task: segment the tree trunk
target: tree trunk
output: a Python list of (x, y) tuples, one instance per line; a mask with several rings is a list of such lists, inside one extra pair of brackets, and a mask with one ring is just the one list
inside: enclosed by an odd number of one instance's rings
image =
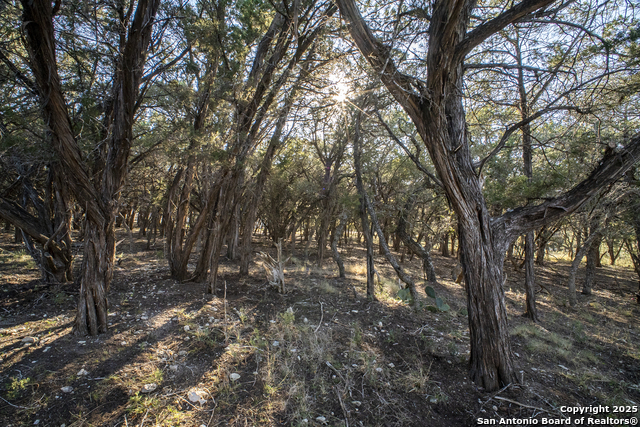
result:
[(344, 264), (338, 250), (337, 246), (347, 221), (347, 213), (344, 209), (339, 218), (339, 223), (334, 233), (333, 238), (331, 243), (331, 247), (334, 259), (338, 267), (339, 271), (339, 278), (345, 278), (345, 271)]
[(367, 266), (366, 281), (367, 297), (371, 300), (376, 300), (375, 294), (374, 277), (375, 270), (374, 265), (374, 259), (373, 238), (371, 233), (367, 211), (367, 200), (362, 179), (361, 164), (361, 147), (359, 129), (360, 112), (356, 117), (356, 126), (353, 144), (353, 149), (354, 165), (356, 181), (356, 187), (359, 197), (360, 202), (359, 211), (362, 227), (362, 231), (366, 248), (366, 268)]
[[(585, 281), (583, 286), (582, 293), (586, 295), (591, 295), (595, 279), (596, 271), (600, 257), (599, 249), (602, 239), (602, 232), (598, 236), (594, 237), (587, 250), (587, 259), (585, 277)], [(590, 224), (590, 234), (597, 233), (600, 226), (600, 218), (596, 213)]]
[(518, 3), (492, 19), (467, 32), (469, 21), (474, 12), (475, 2), (455, 2), (436, 0), (433, 4), (430, 18), (426, 81), (420, 82), (397, 69), (393, 58), (394, 50), (375, 38), (353, 0), (336, 0), (351, 35), (362, 54), (390, 93), (409, 115), (422, 139), (459, 222), (460, 259), (464, 267), (468, 296), (468, 310), (471, 347), (470, 362), (470, 379), (490, 392), (517, 380), (512, 360), (503, 287), (503, 268), (504, 256), (510, 242), (516, 238), (572, 213), (595, 195), (599, 189), (615, 182), (640, 157), (640, 134), (635, 135), (623, 151), (607, 153), (594, 171), (582, 182), (568, 192), (535, 206), (528, 206), (508, 212), (497, 218), (491, 218), (482, 193), (482, 184), (474, 166), (469, 144), (461, 92), (464, 87), (463, 66), (464, 58), (479, 44), (508, 25), (549, 4), (553, 0), (535, 0)]
[(140, 0), (127, 28), (123, 10), (121, 36), (113, 81), (112, 94), (113, 107), (107, 115), (110, 133), (107, 139), (104, 168), (98, 170), (99, 184), (94, 185), (89, 169), (85, 163), (71, 127), (71, 122), (63, 94), (56, 59), (52, 3), (44, 0), (22, 0), (24, 28), (30, 55), (30, 64), (37, 83), (44, 117), (52, 136), (51, 140), (65, 175), (65, 181), (78, 202), (86, 211), (86, 223), (83, 266), (77, 316), (74, 329), (78, 333), (90, 333), (94, 335), (107, 329), (106, 315), (108, 286), (111, 279), (115, 250), (114, 227), (122, 187), (128, 171), (128, 162), (133, 136), (133, 125), (138, 101), (139, 89), (156, 13), (159, 6), (160, 0)]
[(524, 316), (538, 323), (539, 320), (537, 312), (535, 297), (534, 257), (534, 252), (535, 246), (534, 233), (530, 232), (525, 235), (525, 280), (526, 306)]
[(587, 251), (590, 247), (592, 242), (596, 239), (600, 239), (602, 235), (600, 231), (594, 231), (585, 241), (583, 246), (578, 248), (576, 252), (576, 256), (571, 265), (568, 283), (569, 295), (569, 302), (572, 308), (577, 304), (576, 293), (576, 284), (575, 286), (577, 272), (582, 259)]
[(437, 278), (431, 257), (429, 251), (420, 245), (417, 241), (413, 240), (407, 229), (408, 222), (407, 219), (409, 212), (415, 204), (415, 197), (410, 196), (400, 214), (398, 220), (398, 225), (396, 231), (396, 235), (401, 239), (405, 246), (407, 248), (413, 253), (418, 256), (421, 257), (424, 277), (428, 282), (437, 283)]
[(441, 244), (441, 255), (444, 257), (449, 257), (449, 246), (448, 242), (449, 234), (448, 232), (445, 232), (442, 237)]

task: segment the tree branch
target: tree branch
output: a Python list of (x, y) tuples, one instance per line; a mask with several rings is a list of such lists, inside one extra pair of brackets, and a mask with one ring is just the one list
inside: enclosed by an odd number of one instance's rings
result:
[(492, 221), (492, 229), (499, 235), (503, 236), (503, 242), (507, 244), (518, 236), (546, 225), (572, 213), (595, 195), (599, 190), (608, 186), (620, 178), (626, 171), (640, 160), (640, 133), (636, 133), (625, 147), (618, 151), (608, 149), (599, 164), (589, 176), (572, 189), (561, 195), (536, 206), (527, 206), (508, 212)]
[(473, 30), (467, 33), (466, 37), (458, 44), (454, 58), (454, 63), (462, 62), (468, 53), (485, 40), (508, 25), (550, 4), (556, 0), (525, 0), (487, 22), (477, 27)]

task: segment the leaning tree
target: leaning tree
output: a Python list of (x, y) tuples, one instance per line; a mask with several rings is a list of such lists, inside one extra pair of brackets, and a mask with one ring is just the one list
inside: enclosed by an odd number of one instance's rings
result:
[[(461, 260), (467, 285), (471, 349), (470, 362), (470, 376), (478, 384), (490, 391), (517, 380), (512, 360), (503, 287), (503, 260), (509, 243), (518, 237), (573, 212), (600, 190), (615, 181), (633, 164), (640, 154), (640, 134), (630, 137), (624, 146), (620, 145), (607, 151), (595, 169), (584, 181), (565, 193), (537, 205), (531, 205), (510, 211), (498, 217), (492, 217), (482, 192), (482, 181), (471, 153), (467, 131), (463, 98), (465, 59), (477, 46), (515, 22), (533, 17), (558, 16), (567, 5), (549, 0), (525, 0), (506, 9), (484, 7), (479, 9), (474, 1), (435, 0), (430, 7), (396, 12), (380, 9), (380, 14), (398, 18), (395, 23), (381, 28), (391, 32), (390, 40), (395, 40), (398, 33), (407, 27), (400, 20), (415, 16), (428, 22), (425, 57), (414, 60), (419, 66), (403, 67), (401, 62), (415, 58), (415, 45), (407, 46), (408, 54), (397, 55), (398, 49), (379, 40), (369, 26), (380, 22), (364, 19), (354, 0), (336, 0), (341, 14), (347, 23), (350, 34), (363, 56), (388, 90), (412, 120), (426, 147), (450, 203), (458, 217)], [(409, 76), (407, 69), (419, 69), (421, 74)]]

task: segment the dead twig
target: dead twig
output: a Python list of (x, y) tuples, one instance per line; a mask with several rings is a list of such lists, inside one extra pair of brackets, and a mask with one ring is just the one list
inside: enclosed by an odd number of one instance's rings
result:
[(317, 333), (317, 332), (322, 324), (323, 318), (323, 302), (320, 302), (321, 310), (321, 316), (320, 321), (314, 332), (314, 334)]
[(559, 414), (566, 418), (561, 412), (552, 412), (541, 408), (528, 405), (509, 399), (497, 396), (492, 399), (494, 399), (504, 401), (517, 405), (522, 407), (539, 411), (544, 412), (551, 415), (555, 415), (557, 416)]
[(340, 404), (345, 418), (345, 422), (346, 426), (344, 427), (349, 427), (348, 417), (348, 413), (342, 400), (340, 394), (337, 389), (336, 387), (333, 387), (335, 393), (338, 398)]

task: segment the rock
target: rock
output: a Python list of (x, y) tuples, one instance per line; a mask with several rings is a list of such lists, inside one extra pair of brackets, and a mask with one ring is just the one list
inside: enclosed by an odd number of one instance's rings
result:
[(351, 402), (354, 406), (359, 407), (363, 404), (362, 403), (361, 401), (353, 401)]
[(493, 411), (497, 411), (498, 410), (497, 406), (493, 405), (492, 408)]
[(32, 337), (28, 336), (30, 337), (24, 337), (21, 342), (23, 343), (27, 343), (32, 344), (38, 341), (36, 337)]
[(178, 365), (170, 365), (170, 370), (174, 372), (177, 372), (178, 370)]
[(326, 424), (326, 417), (322, 416), (318, 416), (316, 419), (316, 421), (317, 421), (324, 424), (325, 422)]
[(189, 353), (188, 352), (184, 350), (180, 350), (178, 353), (179, 356), (185, 356)]
[(429, 399), (430, 403), (438, 403), (438, 399), (436, 397), (432, 397)]
[(303, 321), (305, 324), (309, 322), (309, 320), (305, 317), (303, 320)]
[(41, 420), (37, 419), (34, 421), (34, 425), (37, 425), (41, 422), (39, 421)]
[(61, 388), (61, 391), (65, 393), (71, 393), (73, 391), (73, 387), (69, 386), (66, 386)]
[(394, 363), (390, 363), (387, 365), (391, 368), (394, 368), (395, 367)]
[(189, 325), (185, 325), (183, 329), (184, 329), (185, 332), (188, 332), (190, 329)]
[(121, 344), (122, 346), (126, 346), (127, 344), (127, 342), (126, 341), (122, 341)]
[(87, 372), (84, 368), (79, 371), (78, 371), (77, 375), (80, 376), (84, 376), (89, 375), (89, 374), (88, 370)]
[(236, 381), (240, 379), (240, 374), (236, 373), (232, 373), (231, 375), (230, 373), (230, 378), (232, 381)]
[(377, 367), (379, 368), (376, 368), (376, 372), (381, 373), (383, 372), (383, 369), (381, 367)]
[(141, 390), (142, 393), (150, 393), (156, 390), (158, 386), (158, 385), (154, 383), (150, 383), (144, 385)]
[(279, 341), (275, 340), (277, 341), (273, 341), (272, 346), (274, 347), (278, 347), (280, 345)]
[(206, 403), (206, 398), (207, 392), (202, 390), (194, 389), (190, 391), (189, 390), (188, 396), (187, 396), (190, 402), (194, 403), (198, 403), (202, 404)]
[(559, 367), (563, 369), (568, 371), (570, 369), (562, 365), (558, 365)]

